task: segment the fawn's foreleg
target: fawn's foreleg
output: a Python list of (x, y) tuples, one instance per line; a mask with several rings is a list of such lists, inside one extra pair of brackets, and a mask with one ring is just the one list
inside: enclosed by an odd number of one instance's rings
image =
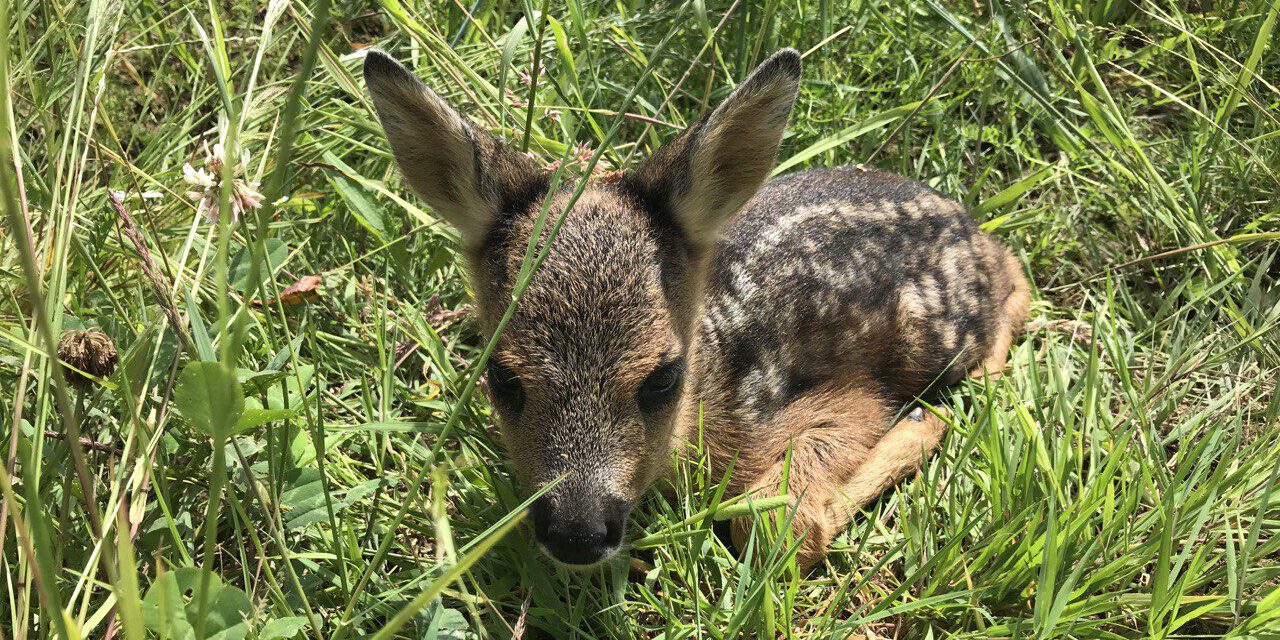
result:
[[(805, 571), (825, 557), (830, 542), (852, 519), (854, 508), (864, 506), (902, 479), (914, 474), (928, 454), (936, 447), (944, 431), (942, 421), (930, 413), (920, 419), (906, 418), (885, 432), (892, 417), (888, 405), (863, 383), (837, 389), (820, 389), (800, 396), (775, 418), (767, 436), (760, 439), (752, 451), (744, 451), (743, 490), (759, 498), (778, 494), (785, 476), (787, 493), (792, 496), (794, 511), (790, 525), (795, 539), (801, 541), (796, 558)], [(742, 549), (753, 526), (749, 518), (741, 518), (733, 524), (733, 541)]]

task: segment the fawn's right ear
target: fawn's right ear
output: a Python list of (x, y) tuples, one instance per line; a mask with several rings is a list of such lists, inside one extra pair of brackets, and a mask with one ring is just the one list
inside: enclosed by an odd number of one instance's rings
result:
[(469, 247), (479, 246), (501, 212), (517, 200), (536, 198), (545, 188), (545, 179), (530, 157), (507, 148), (497, 139), (476, 127), (402, 65), (380, 50), (369, 50), (363, 66), (366, 84), (398, 165), (410, 185), (447, 221), (459, 231), (463, 244)]

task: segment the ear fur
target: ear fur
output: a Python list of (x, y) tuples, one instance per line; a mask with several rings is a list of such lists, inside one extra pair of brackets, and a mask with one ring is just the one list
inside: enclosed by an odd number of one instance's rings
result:
[(753, 196), (775, 165), (777, 151), (797, 93), (801, 67), (800, 55), (793, 49), (782, 49), (760, 65), (706, 118), (663, 146), (638, 170), (626, 178), (628, 184), (645, 198), (666, 209), (689, 241), (696, 246), (706, 246), (713, 242), (723, 224)]
[(393, 58), (378, 50), (369, 50), (364, 61), (364, 77), (381, 123), (397, 162), (408, 183), (448, 222), (458, 229), (464, 244), (473, 247), (481, 243), (501, 212), (516, 199), (537, 197), (546, 188), (544, 178), (530, 157), (505, 147), (501, 142), (473, 124)]

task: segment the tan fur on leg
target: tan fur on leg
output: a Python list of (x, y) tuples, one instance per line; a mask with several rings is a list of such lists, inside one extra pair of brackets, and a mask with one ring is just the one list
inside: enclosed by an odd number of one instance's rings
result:
[[(802, 571), (806, 571), (822, 560), (832, 539), (849, 522), (833, 520), (829, 517), (830, 507), (839, 497), (832, 492), (831, 485), (822, 481), (814, 482), (795, 475), (793, 470), (788, 481), (790, 495), (793, 496), (790, 508), (795, 513), (778, 511), (779, 517), (784, 519), (789, 517), (793, 541), (800, 541), (797, 562)], [(747, 491), (756, 499), (768, 497), (778, 494), (785, 463), (779, 463)], [(751, 517), (743, 517), (733, 520), (731, 531), (735, 546), (741, 551), (745, 548), (754, 524)]]
[(909, 418), (902, 419), (880, 441), (868, 456), (857, 472), (841, 490), (844, 504), (847, 508), (864, 507), (899, 482), (915, 475), (920, 469), (925, 459), (936, 450), (946, 429), (945, 421), (927, 410), (920, 421)]
[[(945, 430), (945, 421), (927, 411), (920, 421), (905, 417), (869, 448), (865, 446), (867, 434), (877, 433), (888, 418), (886, 406), (863, 394), (850, 392), (851, 398), (845, 401), (846, 416), (854, 406), (867, 422), (810, 426), (791, 440), (788, 484), (795, 511), (790, 527), (796, 539), (801, 541), (796, 560), (803, 571), (807, 571), (823, 559), (833, 538), (851, 522), (856, 508), (864, 507), (901, 481), (917, 473), (925, 460), (937, 447)], [(781, 458), (758, 474), (745, 490), (758, 498), (777, 495), (787, 463), (784, 448)], [(751, 518), (738, 518), (732, 526), (733, 540), (740, 550), (744, 547), (753, 525)]]
[[(843, 507), (843, 491), (881, 439), (891, 418), (887, 404), (870, 390), (874, 387), (865, 380), (856, 380), (837, 388), (819, 388), (800, 396), (775, 418), (769, 428), (760, 432), (774, 435), (770, 442), (763, 442), (744, 459), (738, 475), (742, 489), (758, 497), (777, 495), (785, 471), (796, 511), (791, 528), (797, 540), (803, 538), (797, 561), (806, 570), (822, 559), (832, 538), (850, 522), (849, 511)], [(742, 549), (753, 525), (749, 518), (740, 518), (733, 526), (734, 543)]]

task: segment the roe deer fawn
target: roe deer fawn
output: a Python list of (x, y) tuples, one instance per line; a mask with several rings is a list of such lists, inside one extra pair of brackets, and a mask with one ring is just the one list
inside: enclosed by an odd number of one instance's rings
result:
[[(534, 534), (545, 552), (568, 565), (594, 565), (620, 548), (629, 511), (701, 424), (713, 470), (723, 474), (733, 459), (732, 492), (776, 493), (787, 463), (800, 565), (808, 567), (822, 559), (832, 538), (851, 521), (853, 511), (917, 470), (941, 439), (944, 421), (929, 412), (896, 419), (924, 393), (969, 374), (999, 373), (1028, 309), (1030, 289), (1014, 256), (978, 228), (961, 205), (914, 180), (858, 167), (807, 171), (767, 181), (798, 89), (801, 56), (787, 48), (765, 61), (709, 115), (657, 150), (642, 166), (611, 183), (590, 185), (572, 207), (503, 331), (488, 366), (488, 377), (503, 439), (523, 487), (530, 490), (565, 475), (533, 508)], [(481, 331), (491, 336), (510, 301), (515, 278), (545, 197), (556, 220), (572, 197), (567, 188), (550, 193), (548, 176), (530, 159), (479, 129), (391, 57), (371, 50), (364, 62), (364, 77), (394, 155), (407, 181), (459, 233), (475, 294)], [(731, 529), (739, 548), (752, 525), (741, 518)]]

